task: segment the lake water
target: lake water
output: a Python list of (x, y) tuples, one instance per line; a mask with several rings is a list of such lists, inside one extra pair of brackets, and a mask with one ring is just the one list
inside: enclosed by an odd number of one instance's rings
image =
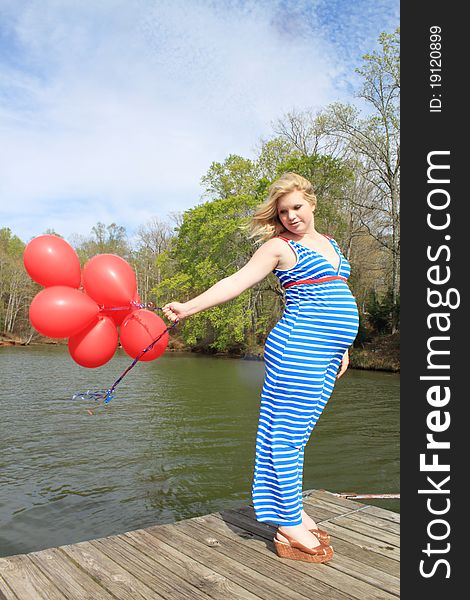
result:
[[(0, 347), (0, 556), (33, 551), (210, 513), (251, 503), (250, 492), (258, 411), (265, 363), (169, 352), (154, 362), (137, 364), (118, 387), (116, 396), (107, 407), (99, 406), (91, 417), (86, 410), (96, 404), (70, 398), (76, 391), (108, 388), (132, 360), (120, 350), (110, 363), (98, 369), (82, 369), (71, 360), (64, 346)], [(338, 384), (312, 435), (305, 454), (304, 489), (322, 488), (338, 492), (399, 493), (399, 376), (394, 374), (349, 370)], [(375, 501), (376, 505), (399, 511), (398, 501)]]

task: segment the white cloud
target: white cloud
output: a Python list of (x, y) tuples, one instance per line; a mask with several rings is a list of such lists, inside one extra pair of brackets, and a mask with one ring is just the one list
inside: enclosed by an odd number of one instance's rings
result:
[(132, 229), (154, 214), (161, 216), (196, 204), (202, 191), (198, 182), (213, 160), (223, 160), (230, 152), (250, 156), (258, 139), (271, 133), (270, 122), (295, 106), (317, 108), (344, 97), (345, 91), (337, 87), (338, 80), (348, 76), (337, 50), (325, 37), (325, 29), (310, 22), (308, 28), (298, 14), (287, 13), (280, 2), (233, 2), (114, 0), (92, 3), (49, 1), (2, 5), (0, 15), (11, 31), (4, 45), (9, 62), (0, 65), (0, 226), (6, 225), (25, 240), (51, 226), (66, 236), (74, 232), (87, 234), (98, 220), (117, 223)]

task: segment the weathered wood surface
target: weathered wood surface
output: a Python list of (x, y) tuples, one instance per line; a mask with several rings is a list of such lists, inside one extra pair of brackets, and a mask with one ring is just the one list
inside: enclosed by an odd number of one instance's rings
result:
[(288, 600), (322, 599), (335, 600), (383, 600), (399, 597), (399, 514), (379, 508), (337, 497), (329, 492), (315, 490), (304, 493), (304, 509), (331, 534), (335, 555), (331, 562), (319, 565), (281, 559), (275, 554), (273, 541), (274, 527), (255, 521), (252, 507), (224, 511), (167, 525), (159, 525), (114, 536), (0, 559), (0, 600), (106, 600), (111, 599), (134, 600), (200, 600), (211, 598), (218, 600), (240, 599), (253, 600), (282, 597)]

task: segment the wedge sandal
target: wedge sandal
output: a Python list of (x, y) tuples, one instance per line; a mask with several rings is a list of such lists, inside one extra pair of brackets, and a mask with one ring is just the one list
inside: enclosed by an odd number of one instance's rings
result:
[(325, 530), (317, 529), (310, 529), (309, 531), (317, 537), (319, 541), (325, 544), (325, 545), (329, 545), (331, 540), (330, 536)]
[(293, 539), (283, 532), (281, 535), (287, 540), (286, 542), (282, 541), (277, 538), (277, 533), (274, 538), (274, 542), (277, 555), (282, 558), (314, 563), (323, 563), (332, 559), (334, 554), (332, 547), (324, 544), (322, 542), (317, 546), (313, 548), (310, 548)]

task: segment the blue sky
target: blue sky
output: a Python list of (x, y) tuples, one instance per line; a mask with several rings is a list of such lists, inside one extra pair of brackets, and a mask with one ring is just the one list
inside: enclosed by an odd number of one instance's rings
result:
[(272, 122), (294, 108), (317, 110), (334, 101), (352, 101), (357, 81), (353, 69), (360, 64), (362, 55), (375, 49), (379, 32), (392, 32), (399, 24), (399, 2), (395, 0), (228, 1), (188, 0), (0, 0), (0, 227), (8, 227), (25, 242), (51, 227), (68, 238), (74, 233), (87, 235), (97, 221), (125, 226), (131, 237), (137, 226), (154, 216), (165, 218), (172, 211), (182, 211), (201, 202), (200, 180), (213, 161), (223, 161), (231, 152), (252, 158), (259, 140), (272, 135)]

